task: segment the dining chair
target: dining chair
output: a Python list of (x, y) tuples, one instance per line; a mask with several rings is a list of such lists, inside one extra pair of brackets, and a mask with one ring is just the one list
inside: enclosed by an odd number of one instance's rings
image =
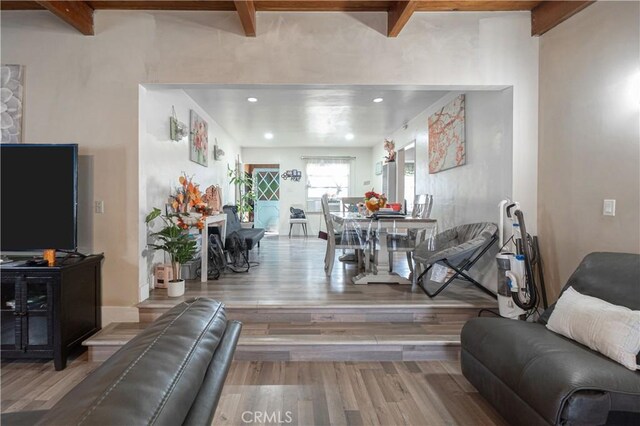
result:
[[(414, 273), (413, 253), (417, 245), (429, 236), (424, 235), (426, 231), (410, 229), (406, 233), (398, 234), (391, 234), (387, 236), (387, 247), (389, 259), (389, 272), (393, 271), (393, 261), (395, 252), (405, 252), (410, 272)], [(419, 194), (415, 196), (411, 217), (414, 218), (429, 219), (433, 203), (433, 196), (428, 194)]]
[(306, 238), (308, 236), (307, 229), (308, 220), (305, 212), (301, 205), (292, 205), (290, 208), (290, 214), (289, 223), (290, 227), (288, 236), (291, 238), (292, 229), (294, 225), (300, 225)]
[(336, 232), (329, 208), (328, 197), (326, 194), (321, 197), (322, 211), (325, 223), (327, 234), (327, 247), (325, 256), (324, 267), (326, 275), (330, 277), (335, 260), (336, 249), (354, 249), (356, 254), (358, 269), (360, 269), (363, 263), (364, 244), (366, 244), (366, 237), (356, 229), (349, 226), (344, 226), (342, 232)]
[(342, 197), (341, 199), (342, 207), (342, 211), (345, 212), (357, 212), (357, 204), (361, 202), (363, 202), (363, 197)]

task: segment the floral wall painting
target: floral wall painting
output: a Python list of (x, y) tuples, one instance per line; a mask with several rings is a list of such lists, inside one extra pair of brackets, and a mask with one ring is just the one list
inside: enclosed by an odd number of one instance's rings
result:
[(1, 119), (0, 123), (1, 137), (0, 142), (5, 143), (21, 143), (22, 141), (23, 86), (24, 76), (24, 66), (20, 65), (0, 65), (0, 111)]
[(190, 160), (206, 167), (208, 167), (208, 125), (194, 110), (190, 110)]
[(465, 130), (465, 95), (460, 95), (428, 118), (429, 134), (429, 142), (428, 146), (429, 160), (429, 173), (431, 174), (456, 167), (464, 165), (466, 161)]

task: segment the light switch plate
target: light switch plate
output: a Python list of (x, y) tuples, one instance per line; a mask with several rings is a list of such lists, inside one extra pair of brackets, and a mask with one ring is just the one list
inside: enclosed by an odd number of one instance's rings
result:
[(615, 212), (616, 200), (612, 199), (605, 199), (603, 205), (603, 215), (608, 216), (615, 216)]
[(98, 214), (103, 214), (104, 212), (104, 201), (100, 200), (96, 200), (95, 203), (95, 213)]

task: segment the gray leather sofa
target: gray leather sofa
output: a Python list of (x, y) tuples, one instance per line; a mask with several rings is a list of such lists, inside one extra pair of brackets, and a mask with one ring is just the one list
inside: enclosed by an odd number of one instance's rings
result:
[[(500, 318), (476, 318), (467, 322), (462, 331), (461, 365), (463, 374), (496, 409), (512, 424), (525, 425), (561, 424), (566, 425), (640, 424), (640, 371), (632, 371), (576, 342), (549, 331), (545, 325), (554, 307), (550, 306), (537, 324)], [(615, 253), (593, 253), (585, 257), (562, 291), (571, 286), (579, 292), (640, 311), (640, 255)]]
[(2, 416), (2, 424), (85, 425), (207, 425), (211, 423), (235, 349), (242, 325), (235, 321), (227, 321), (223, 304), (210, 299), (199, 298), (184, 302), (168, 311), (106, 361), (49, 410), (6, 414)]

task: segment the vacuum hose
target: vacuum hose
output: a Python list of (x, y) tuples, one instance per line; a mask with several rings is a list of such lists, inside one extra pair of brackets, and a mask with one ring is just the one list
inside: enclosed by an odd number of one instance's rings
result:
[(523, 310), (528, 311), (537, 305), (537, 295), (533, 271), (532, 264), (533, 257), (532, 256), (531, 247), (528, 240), (528, 234), (527, 232), (523, 214), (521, 210), (517, 209), (514, 213), (517, 219), (521, 232), (522, 241), (521, 242), (520, 247), (525, 258), (525, 270), (527, 291), (529, 295), (529, 301), (525, 303), (520, 300), (518, 293), (513, 293), (512, 296), (514, 303)]

